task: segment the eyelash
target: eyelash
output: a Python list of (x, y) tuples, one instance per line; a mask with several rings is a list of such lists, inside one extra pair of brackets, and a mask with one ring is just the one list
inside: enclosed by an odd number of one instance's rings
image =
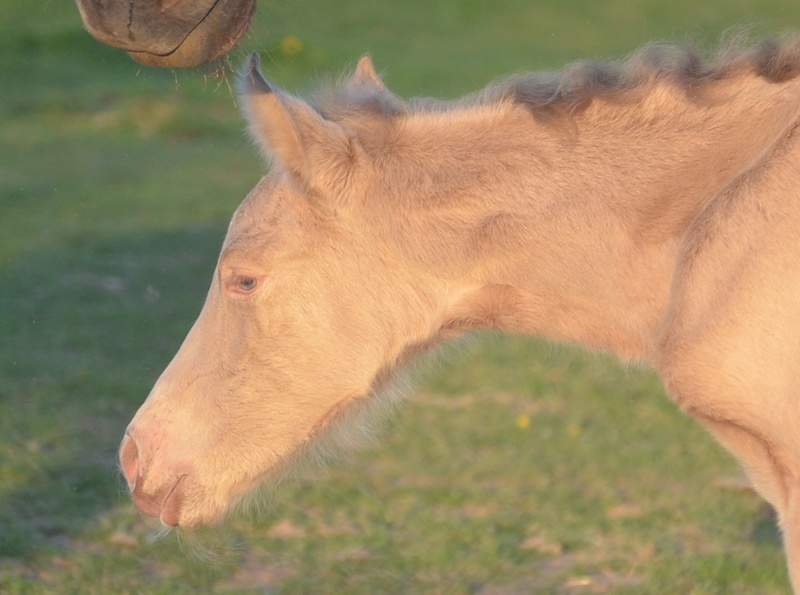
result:
[(259, 287), (259, 280), (257, 277), (245, 275), (237, 275), (229, 287), (229, 289), (234, 292), (239, 294), (246, 295), (253, 293)]

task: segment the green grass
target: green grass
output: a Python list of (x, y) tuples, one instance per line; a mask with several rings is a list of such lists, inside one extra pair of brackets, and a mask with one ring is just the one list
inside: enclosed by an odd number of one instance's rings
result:
[[(147, 70), (87, 37), (71, 2), (9, 0), (0, 7), (0, 538), (0, 591), (11, 593), (703, 593), (786, 593), (788, 582), (770, 508), (739, 484), (741, 474), (733, 461), (692, 421), (677, 413), (652, 373), (622, 368), (609, 358), (526, 339), (484, 334), (449, 348), (425, 370), (398, 418), (387, 427), (381, 443), (339, 463), (320, 477), (303, 479), (279, 491), (270, 508), (256, 520), (237, 520), (224, 532), (181, 544), (173, 537), (151, 544), (151, 528), (132, 508), (116, 474), (115, 453), (121, 433), (199, 312), (230, 213), (264, 172), (246, 137), (226, 79), (212, 73)], [(617, 57), (652, 39), (689, 38), (706, 47), (732, 26), (753, 23), (756, 34), (799, 28), (800, 7), (795, 0), (741, 0), (734, 2), (451, 0), (298, 1), (261, 3), (257, 26), (231, 58), (238, 64), (250, 50), (261, 49), (268, 78), (292, 90), (303, 90), (369, 51), (391, 87), (403, 95), (458, 96), (514, 70), (556, 68), (577, 57)], [(303, 50), (291, 57), (279, 49), (282, 38), (299, 37)], [(197, 546), (213, 549), (212, 559), (191, 552)]]

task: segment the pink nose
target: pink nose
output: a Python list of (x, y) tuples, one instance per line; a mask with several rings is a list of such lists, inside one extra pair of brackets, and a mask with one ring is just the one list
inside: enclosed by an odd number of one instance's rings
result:
[(122, 470), (130, 489), (134, 490), (138, 476), (139, 467), (138, 450), (135, 442), (131, 436), (126, 434), (120, 449), (119, 455), (119, 459)]

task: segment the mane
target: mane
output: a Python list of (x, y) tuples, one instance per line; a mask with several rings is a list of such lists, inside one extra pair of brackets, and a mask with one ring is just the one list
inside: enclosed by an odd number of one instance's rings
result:
[(405, 102), (387, 91), (350, 83), (345, 83), (331, 87), (316, 96), (316, 104), (323, 114), (334, 119), (368, 115), (391, 118), (411, 113), (452, 110), (471, 105), (508, 101), (526, 106), (536, 118), (547, 119), (560, 115), (576, 114), (588, 108), (594, 100), (618, 102), (634, 99), (658, 83), (666, 82), (684, 91), (688, 96), (697, 97), (716, 83), (747, 75), (759, 77), (774, 83), (784, 82), (800, 76), (800, 36), (782, 40), (768, 39), (754, 47), (743, 48), (741, 43), (734, 41), (720, 51), (714, 60), (706, 61), (696, 47), (686, 44), (669, 44), (655, 43), (644, 46), (625, 60), (613, 62), (585, 60), (575, 62), (559, 72), (543, 72), (513, 76), (494, 84), (479, 92), (454, 101), (418, 98)]
[(585, 110), (594, 100), (623, 101), (662, 82), (667, 82), (690, 96), (698, 96), (715, 83), (747, 75), (760, 77), (774, 83), (788, 81), (800, 75), (800, 37), (784, 40), (767, 39), (754, 48), (742, 49), (735, 43), (720, 51), (716, 61), (706, 62), (696, 47), (690, 45), (650, 44), (643, 47), (623, 62), (578, 61), (559, 73), (547, 73), (515, 77), (487, 92), (491, 98), (508, 98), (527, 107), (536, 116), (558, 113), (575, 113)]

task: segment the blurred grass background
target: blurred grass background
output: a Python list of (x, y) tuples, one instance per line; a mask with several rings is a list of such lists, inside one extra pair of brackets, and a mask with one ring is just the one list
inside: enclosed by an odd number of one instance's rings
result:
[[(152, 544), (151, 529), (132, 508), (116, 474), (115, 452), (124, 427), (176, 350), (201, 306), (229, 216), (264, 171), (248, 141), (230, 89), (230, 67), (187, 72), (149, 70), (88, 37), (71, 2), (7, 0), (0, 7), (0, 591), (9, 593), (646, 593), (787, 593), (788, 581), (771, 511), (745, 485), (734, 461), (666, 398), (650, 372), (622, 368), (610, 358), (518, 337), (483, 334), (447, 350), (422, 376), (379, 445), (348, 458), (325, 474), (286, 486), (259, 520), (239, 520), (212, 541), (213, 558), (193, 554), (173, 536)], [(251, 50), (262, 50), (265, 73), (273, 81), (298, 93), (370, 52), (389, 86), (399, 94), (456, 97), (513, 71), (558, 68), (575, 58), (615, 58), (652, 39), (688, 39), (708, 49), (731, 27), (750, 25), (754, 37), (799, 27), (800, 7), (795, 0), (664, 1), (382, 0), (261, 2), (255, 28), (229, 59), (237, 66)]]

